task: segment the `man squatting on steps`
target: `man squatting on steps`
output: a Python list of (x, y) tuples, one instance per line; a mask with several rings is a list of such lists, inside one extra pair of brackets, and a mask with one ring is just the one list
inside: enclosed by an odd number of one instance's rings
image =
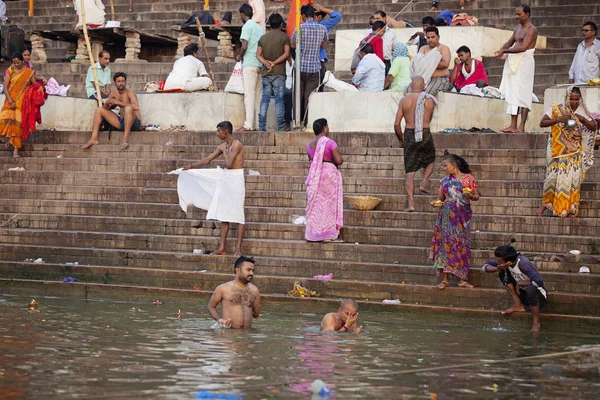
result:
[[(235, 261), (234, 268), (236, 278), (229, 282), (219, 285), (214, 291), (208, 305), (208, 310), (211, 317), (217, 321), (221, 327), (232, 328), (249, 328), (252, 326), (253, 318), (258, 318), (260, 313), (260, 293), (256, 286), (250, 283), (253, 278), (255, 260), (251, 257), (241, 256)], [(216, 308), (222, 302), (222, 318), (219, 314)]]
[[(192, 163), (177, 171), (179, 175), (177, 187), (180, 205), (185, 213), (190, 204), (208, 211), (205, 219), (221, 221), (221, 231), (220, 246), (218, 250), (211, 254), (218, 255), (226, 254), (225, 246), (230, 222), (238, 223), (237, 245), (235, 254), (240, 256), (245, 225), (244, 206), (245, 199), (244, 160), (243, 146), (240, 141), (232, 137), (232, 123), (224, 120), (217, 125), (217, 135), (222, 142), (213, 153), (200, 161)], [(207, 165), (221, 155), (225, 157), (216, 169), (194, 169)]]
[(531, 332), (537, 333), (541, 330), (540, 314), (540, 310), (548, 301), (548, 293), (544, 287), (544, 283), (538, 271), (530, 260), (517, 252), (513, 246), (507, 245), (496, 247), (494, 254), (497, 259), (487, 262), (482, 268), (484, 272), (491, 273), (499, 272), (499, 278), (507, 292), (510, 294), (514, 305), (502, 312), (503, 316), (516, 312), (524, 312), (527, 305), (530, 309), (533, 317), (533, 322)]

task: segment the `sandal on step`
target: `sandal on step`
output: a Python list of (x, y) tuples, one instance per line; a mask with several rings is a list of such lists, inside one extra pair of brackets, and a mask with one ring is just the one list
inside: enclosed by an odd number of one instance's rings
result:
[(441, 290), (445, 289), (449, 284), (449, 282), (447, 281), (442, 281), (441, 283), (437, 285), (437, 288)]
[(470, 284), (466, 281), (460, 281), (458, 284), (459, 287), (466, 288), (474, 288), (474, 286)]

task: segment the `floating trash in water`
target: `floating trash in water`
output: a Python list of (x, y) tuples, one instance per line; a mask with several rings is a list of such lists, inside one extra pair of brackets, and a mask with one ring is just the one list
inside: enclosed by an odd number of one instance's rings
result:
[(158, 300), (157, 299), (154, 303), (153, 301), (153, 304), (158, 306), (163, 304), (163, 302)]
[(195, 397), (198, 399), (208, 399), (229, 400), (243, 400), (243, 396), (235, 394), (219, 394), (207, 391), (201, 391), (196, 393)]
[(331, 395), (331, 391), (323, 381), (319, 379), (317, 379), (311, 384), (310, 389), (313, 394), (317, 395), (317, 394), (322, 397), (327, 397)]
[(33, 299), (29, 302), (28, 307), (34, 309), (32, 308), (36, 308), (38, 305), (38, 303), (34, 300), (36, 299)]
[(181, 310), (178, 310), (178, 312), (173, 314), (176, 316), (180, 319), (182, 315)]
[(76, 278), (72, 277), (67, 277), (65, 278), (64, 278), (62, 282), (65, 283), (71, 283), (78, 282), (78, 280)]
[(329, 273), (331, 274), (323, 275), (317, 275), (313, 276), (313, 279), (322, 280), (330, 280), (334, 278), (333, 273)]
[(295, 282), (292, 289), (288, 294), (289, 296), (296, 297), (320, 297), (320, 294), (316, 292), (302, 286), (301, 286), (299, 282)]

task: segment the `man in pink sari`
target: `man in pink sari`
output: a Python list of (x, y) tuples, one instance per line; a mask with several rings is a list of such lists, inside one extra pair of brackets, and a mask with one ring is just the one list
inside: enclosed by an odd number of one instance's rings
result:
[(341, 229), (343, 225), (343, 197), (342, 178), (339, 168), (343, 162), (342, 157), (338, 150), (336, 142), (328, 138), (329, 130), (326, 119), (322, 118), (314, 121), (313, 129), (316, 136), (308, 143), (306, 148), (311, 165), (306, 182), (307, 188), (306, 227), (305, 240), (310, 241), (337, 241)]

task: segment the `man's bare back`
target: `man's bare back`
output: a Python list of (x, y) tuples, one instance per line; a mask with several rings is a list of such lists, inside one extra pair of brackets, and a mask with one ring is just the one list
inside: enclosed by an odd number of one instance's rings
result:
[[(405, 129), (414, 129), (415, 125), (415, 112), (417, 101), (421, 93), (412, 93), (404, 96), (401, 100), (399, 107), (401, 107), (404, 120), (405, 120)], [(425, 107), (424, 117), (423, 124), (423, 128), (430, 128), (430, 124), (434, 108), (434, 102), (430, 99), (426, 99), (424, 107)]]
[(253, 309), (255, 304), (256, 298), (260, 296), (258, 289), (252, 284), (247, 284), (246, 287), (240, 287), (235, 280), (219, 286), (215, 291), (222, 291), (222, 318), (231, 321), (231, 328), (251, 328), (253, 320)]

